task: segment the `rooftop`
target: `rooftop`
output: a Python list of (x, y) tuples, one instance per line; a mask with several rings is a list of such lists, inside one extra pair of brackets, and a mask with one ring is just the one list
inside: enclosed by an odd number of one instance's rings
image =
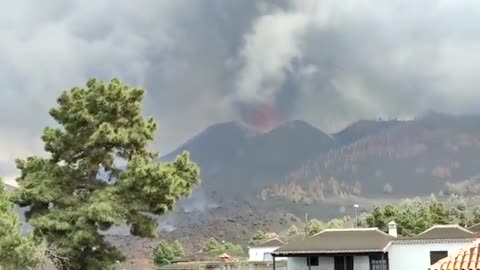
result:
[(480, 233), (480, 223), (479, 223), (477, 224), (476, 224), (468, 228), (469, 230), (475, 233)]
[(257, 245), (253, 246), (253, 248), (266, 247), (280, 247), (286, 244), (280, 240), (276, 238), (274, 239), (270, 239), (261, 243), (260, 243)]
[(476, 234), (469, 230), (465, 228), (458, 225), (436, 225), (415, 236), (407, 238), (401, 238), (401, 240), (424, 240), (445, 239), (458, 239), (475, 238)]
[(320, 253), (357, 253), (380, 252), (384, 252), (389, 245), (393, 237), (381, 231), (377, 228), (352, 228), (348, 229), (327, 229), (303, 241), (294, 241), (281, 247), (274, 252), (277, 255), (299, 254)]
[(430, 270), (480, 270), (480, 241), (476, 241), (472, 244), (470, 244), (461, 249), (460, 251), (439, 261), (430, 267)]

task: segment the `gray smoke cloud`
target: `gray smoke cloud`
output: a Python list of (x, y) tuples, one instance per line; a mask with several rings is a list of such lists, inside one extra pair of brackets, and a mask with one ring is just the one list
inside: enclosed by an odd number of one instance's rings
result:
[(1, 4), (0, 31), (0, 175), (13, 175), (13, 158), (42, 152), (42, 145), (38, 138), (44, 126), (51, 123), (47, 113), (61, 91), (84, 83), (92, 75), (107, 80), (115, 76), (132, 85), (145, 87), (148, 92), (145, 112), (156, 117), (160, 125), (155, 147), (165, 153), (213, 122), (234, 119), (250, 121), (252, 107), (268, 105), (278, 121), (295, 118), (304, 119), (328, 131), (333, 131), (361, 117), (409, 117), (429, 109), (457, 113), (478, 112), (480, 92), (477, 88), (480, 78), (477, 74), (480, 69), (480, 2), (474, 0), (376, 1), (354, 1), (314, 0), (292, 1), (255, 0), (227, 1), (154, 0), (128, 1), (101, 0), (92, 2), (55, 0), (46, 2), (20, 0)]

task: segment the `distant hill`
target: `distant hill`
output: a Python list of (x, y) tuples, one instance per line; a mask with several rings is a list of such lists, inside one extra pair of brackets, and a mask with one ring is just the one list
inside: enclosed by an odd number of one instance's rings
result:
[(303, 121), (295, 121), (287, 122), (267, 133), (257, 133), (235, 122), (230, 122), (213, 125), (164, 158), (168, 160), (184, 150), (190, 151), (193, 159), (201, 166), (203, 180), (202, 189), (210, 198), (212, 193), (219, 199), (251, 198), (260, 196), (264, 199), (295, 197), (292, 201), (300, 202), (304, 196), (307, 202), (322, 200), (330, 196), (348, 196), (352, 195), (368, 197), (397, 196), (412, 196), (443, 192), (447, 193), (458, 184), (480, 176), (480, 115), (466, 115), (456, 116), (429, 111), (410, 121), (390, 120), (362, 120), (354, 123), (335, 134), (329, 135)]
[(376, 134), (382, 131), (404, 123), (404, 121), (394, 120), (389, 120), (385, 121), (381, 120), (359, 120), (334, 135), (335, 140), (341, 145), (347, 145), (352, 143), (367, 136), (371, 136)]
[(335, 139), (305, 122), (296, 120), (285, 123), (267, 133), (257, 133), (236, 122), (229, 122), (212, 125), (161, 160), (170, 160), (184, 150), (188, 150), (191, 154), (192, 159), (200, 165), (203, 183), (202, 188), (209, 192), (219, 193), (227, 197), (236, 196), (244, 197), (246, 193), (255, 194), (265, 186), (282, 180), (287, 173), (298, 167), (305, 162), (316, 157), (321, 153), (326, 153), (336, 146)]
[[(264, 189), (265, 197), (281, 197), (296, 201), (306, 197), (307, 201), (321, 200), (329, 196), (341, 197), (351, 195), (367, 197), (401, 197), (434, 194), (441, 195), (473, 188), (479, 193), (480, 187), (476, 181), (480, 172), (480, 116), (470, 115), (458, 116), (429, 112), (418, 117), (414, 120), (402, 122), (358, 122), (336, 134), (339, 146), (316, 159), (308, 162), (287, 177), (284, 183)], [(359, 138), (348, 143), (355, 135)]]

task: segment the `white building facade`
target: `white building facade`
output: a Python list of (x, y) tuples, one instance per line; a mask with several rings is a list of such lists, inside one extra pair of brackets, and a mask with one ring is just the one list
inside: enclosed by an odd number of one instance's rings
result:
[(308, 239), (294, 243), (288, 243), (274, 252), (275, 259), (282, 257), (288, 257), (288, 270), (428, 270), (434, 264), (443, 258), (452, 255), (468, 243), (474, 242), (480, 235), (457, 225), (443, 225), (435, 226), (413, 237), (405, 238), (397, 237), (396, 224), (392, 221), (389, 225), (389, 234), (384, 233), (375, 228), (359, 229), (326, 230)]
[[(273, 261), (272, 253), (277, 249), (284, 245), (285, 244), (281, 241), (277, 239), (271, 239), (257, 245), (249, 248), (249, 261), (254, 261), (258, 262), (265, 261)], [(279, 258), (285, 260), (287, 259), (285, 258)]]
[(424, 270), (429, 269), (430, 266), (436, 262), (434, 258), (445, 257), (451, 255), (463, 247), (467, 243), (473, 242), (473, 239), (451, 239), (449, 240), (441, 240), (433, 241), (435, 240), (421, 241), (393, 241), (388, 253), (390, 265), (389, 270), (405, 270), (409, 269), (414, 270)]

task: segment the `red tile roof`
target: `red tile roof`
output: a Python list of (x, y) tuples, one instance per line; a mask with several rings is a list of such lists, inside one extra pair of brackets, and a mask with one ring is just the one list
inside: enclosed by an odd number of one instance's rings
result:
[(476, 240), (473, 244), (470, 244), (463, 248), (458, 252), (438, 261), (438, 262), (431, 266), (430, 270), (480, 270), (480, 240)]

